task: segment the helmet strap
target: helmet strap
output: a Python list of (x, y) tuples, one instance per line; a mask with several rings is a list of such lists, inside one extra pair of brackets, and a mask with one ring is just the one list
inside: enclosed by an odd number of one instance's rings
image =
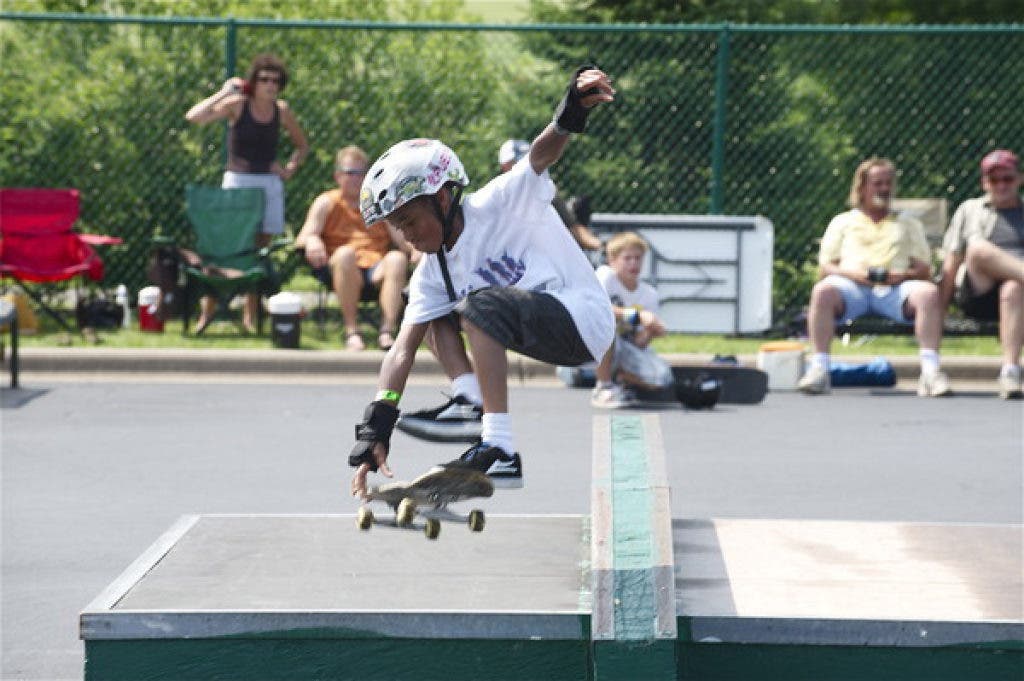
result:
[(449, 189), (451, 200), (447, 212), (442, 211), (439, 199), (436, 194), (431, 196), (432, 203), (436, 214), (442, 225), (442, 237), (440, 245), (436, 253), (446, 289), (450, 302), (455, 302), (457, 299), (447, 266), (445, 251), (445, 246), (453, 231), (455, 218), (459, 211), (463, 186), (457, 186), (454, 190)]

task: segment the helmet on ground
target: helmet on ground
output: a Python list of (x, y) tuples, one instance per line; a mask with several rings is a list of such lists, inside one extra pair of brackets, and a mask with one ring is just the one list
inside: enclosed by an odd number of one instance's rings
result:
[(511, 162), (517, 162), (522, 158), (528, 154), (531, 146), (528, 141), (520, 139), (509, 139), (502, 144), (499, 150), (499, 164)]
[(402, 206), (418, 196), (435, 194), (442, 186), (452, 181), (463, 187), (469, 184), (469, 179), (459, 158), (451, 149), (438, 140), (426, 139), (412, 139), (397, 143), (377, 159), (368, 171), (360, 192), (360, 210), (365, 224), (369, 226), (383, 219)]
[(715, 407), (721, 395), (722, 384), (720, 380), (705, 372), (700, 372), (694, 376), (681, 379), (676, 385), (676, 396), (683, 405), (691, 409), (702, 409)]

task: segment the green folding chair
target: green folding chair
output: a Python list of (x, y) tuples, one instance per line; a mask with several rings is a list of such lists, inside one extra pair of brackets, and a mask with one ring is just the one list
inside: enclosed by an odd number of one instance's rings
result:
[[(201, 296), (216, 295), (218, 304), (214, 319), (227, 316), (229, 303), (237, 295), (253, 292), (267, 297), (279, 291), (279, 282), (270, 257), (271, 252), (288, 243), (287, 239), (277, 240), (268, 247), (256, 249), (255, 238), (261, 227), (264, 211), (264, 197), (262, 189), (224, 189), (217, 187), (190, 185), (186, 187), (186, 212), (195, 234), (195, 258), (186, 258), (183, 264), (184, 282), (182, 315), (184, 335), (188, 333), (191, 311)], [(262, 334), (263, 310), (261, 304), (258, 316), (258, 331)]]

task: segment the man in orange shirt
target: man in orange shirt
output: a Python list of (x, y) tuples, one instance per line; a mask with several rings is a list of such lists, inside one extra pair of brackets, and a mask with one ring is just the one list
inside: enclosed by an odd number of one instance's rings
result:
[(381, 323), (378, 340), (381, 349), (389, 349), (393, 343), (397, 320), (402, 308), (402, 291), (406, 284), (409, 263), (418, 261), (419, 255), (397, 230), (385, 221), (366, 227), (359, 210), (359, 191), (369, 164), (368, 155), (358, 146), (349, 146), (337, 151), (334, 174), (338, 188), (323, 193), (314, 200), (295, 245), (303, 250), (316, 278), (332, 288), (338, 298), (345, 328), (345, 348), (355, 351), (363, 350), (365, 345), (359, 333), (357, 321), (357, 308), (364, 285), (372, 285), (378, 289), (381, 312)]

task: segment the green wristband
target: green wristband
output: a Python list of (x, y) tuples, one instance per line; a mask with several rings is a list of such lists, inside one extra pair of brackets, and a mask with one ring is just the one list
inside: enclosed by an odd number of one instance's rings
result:
[(379, 401), (384, 400), (393, 402), (397, 404), (401, 397), (401, 393), (393, 390), (380, 390), (376, 395), (375, 400)]

